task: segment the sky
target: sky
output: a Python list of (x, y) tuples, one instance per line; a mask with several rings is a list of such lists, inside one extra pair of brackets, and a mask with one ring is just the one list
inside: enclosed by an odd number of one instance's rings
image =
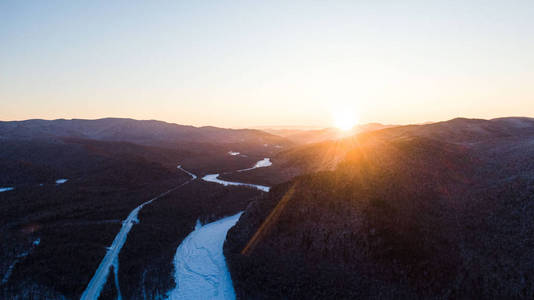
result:
[(18, 1), (0, 0), (0, 120), (121, 117), (152, 119), (197, 126), (210, 125), (235, 128), (266, 126), (297, 126), (326, 127), (332, 125), (339, 113), (351, 115), (361, 123), (409, 124), (445, 120), (457, 117), (490, 118), (508, 116), (534, 116), (534, 1), (477, 1), (386, 1), (108, 1)]

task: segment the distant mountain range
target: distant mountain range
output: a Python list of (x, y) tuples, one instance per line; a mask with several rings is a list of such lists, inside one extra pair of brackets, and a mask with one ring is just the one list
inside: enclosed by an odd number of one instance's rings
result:
[(53, 120), (35, 120), (0, 122), (0, 139), (46, 139), (62, 137), (90, 139), (95, 140), (129, 142), (148, 145), (160, 144), (183, 143), (238, 143), (243, 142), (248, 143), (275, 144), (287, 145), (287, 141), (277, 136), (253, 129), (227, 129), (208, 126), (204, 127), (198, 127), (181, 125), (152, 120), (139, 120), (115, 118), (104, 118), (106, 119), (88, 120), (77, 119), (67, 120), (63, 119)]
[(35, 119), (22, 121), (0, 121), (0, 139), (25, 139), (76, 138), (109, 141), (129, 142), (146, 145), (180, 143), (258, 143), (271, 145), (286, 146), (293, 144), (306, 144), (338, 139), (348, 137), (358, 133), (393, 127), (393, 125), (385, 125), (374, 123), (355, 126), (352, 130), (344, 131), (334, 128), (315, 129), (309, 130), (300, 129), (266, 128), (261, 130), (257, 129), (229, 129), (210, 126), (198, 127), (182, 125), (153, 120), (139, 120), (120, 118), (106, 118), (93, 120), (75, 119), (68, 120), (64, 119), (48, 120)]

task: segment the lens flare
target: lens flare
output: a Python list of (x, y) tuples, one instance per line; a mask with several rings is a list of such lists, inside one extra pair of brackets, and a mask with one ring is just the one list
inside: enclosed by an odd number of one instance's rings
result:
[(343, 109), (338, 109), (332, 115), (334, 126), (339, 129), (345, 131), (351, 130), (358, 123), (358, 119), (355, 112), (349, 109), (341, 110)]

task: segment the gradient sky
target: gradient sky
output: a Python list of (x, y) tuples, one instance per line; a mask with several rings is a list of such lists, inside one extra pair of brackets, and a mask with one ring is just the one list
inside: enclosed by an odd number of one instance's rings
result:
[(516, 115), (534, 117), (534, 1), (454, 1), (118, 1), (0, 1), (0, 120), (71, 118), (128, 117), (139, 119), (156, 119), (184, 124), (241, 127), (280, 125), (331, 126), (331, 111), (353, 111), (362, 123), (371, 122), (402, 124), (451, 119), (458, 116), (487, 118)]

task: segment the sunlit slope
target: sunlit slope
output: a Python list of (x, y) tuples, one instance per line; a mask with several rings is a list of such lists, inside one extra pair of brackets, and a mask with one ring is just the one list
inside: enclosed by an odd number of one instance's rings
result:
[(372, 151), (379, 148), (381, 143), (390, 142), (397, 140), (409, 139), (417, 137), (429, 139), (470, 148), (481, 146), (494, 140), (507, 138), (514, 139), (528, 138), (534, 134), (534, 118), (517, 118), (511, 117), (488, 120), (459, 118), (448, 121), (422, 125), (416, 125), (400, 126), (364, 132), (343, 139), (293, 147), (277, 154), (273, 159), (277, 161), (280, 168), (291, 170), (293, 174), (300, 174), (324, 170), (333, 170), (341, 161), (345, 159), (347, 154), (354, 149), (368, 149)]
[(303, 150), (313, 154), (305, 156), (319, 167), (326, 152), (340, 149), (339, 161), (328, 170), (310, 173), (274, 188), (269, 195), (249, 206), (234, 229), (230, 231), (226, 250), (237, 294), (242, 300), (259, 296), (299, 298), (359, 298), (470, 297), (528, 297), (533, 295), (534, 289), (520, 279), (533, 277), (530, 237), (534, 230), (534, 206), (531, 200), (534, 183), (534, 125), (530, 119), (469, 120), (457, 119), (449, 122), (387, 129), (335, 143), (315, 145)]

